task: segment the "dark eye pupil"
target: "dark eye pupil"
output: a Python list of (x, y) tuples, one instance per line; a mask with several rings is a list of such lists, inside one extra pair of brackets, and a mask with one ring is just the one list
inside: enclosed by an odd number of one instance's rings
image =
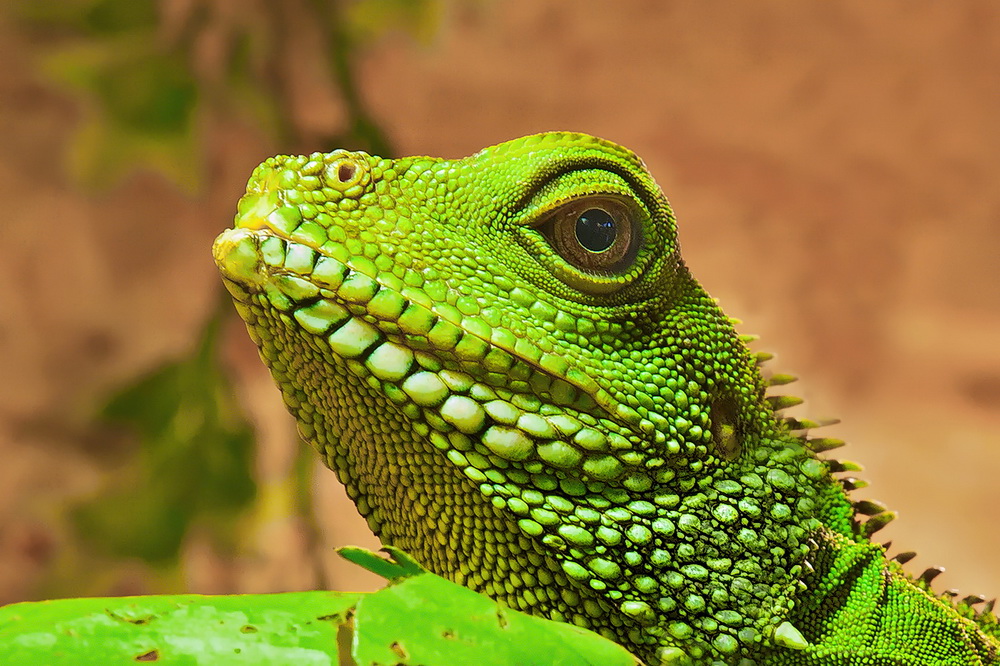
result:
[(575, 229), (576, 238), (586, 250), (597, 253), (602, 252), (611, 247), (615, 240), (617, 233), (615, 220), (607, 211), (597, 208), (585, 210), (577, 219)]

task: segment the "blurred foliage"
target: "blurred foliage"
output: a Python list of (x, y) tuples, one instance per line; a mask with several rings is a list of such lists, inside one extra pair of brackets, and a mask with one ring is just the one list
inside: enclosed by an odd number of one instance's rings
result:
[(199, 97), (198, 83), (181, 42), (170, 44), (159, 38), (160, 26), (156, 2), (149, 0), (45, 0), (20, 2), (15, 7), (23, 22), (45, 38), (48, 44), (40, 60), (41, 69), (49, 79), (78, 98), (84, 107), (84, 117), (68, 149), (73, 174), (86, 185), (105, 187), (116, 183), (130, 168), (139, 165), (159, 171), (189, 190), (197, 189), (202, 173), (190, 165), (197, 164), (198, 137), (195, 120)]
[(342, 128), (332, 128), (328, 136), (311, 137), (310, 151), (346, 147), (384, 154), (391, 153), (385, 136), (362, 102), (353, 73), (353, 57), (358, 48), (394, 30), (404, 30), (417, 39), (428, 40), (436, 32), (444, 0), (296, 0), (279, 3), (253, 0), (15, 0), (15, 16), (45, 45), (38, 63), (46, 78), (79, 99), (85, 115), (68, 149), (71, 171), (82, 184), (102, 188), (111, 186), (136, 167), (156, 170), (192, 193), (206, 186), (203, 131), (205, 116), (238, 117), (252, 121), (273, 135), (282, 147), (292, 147), (303, 139), (289, 90), (295, 64), (288, 56), (288, 45), (298, 38), (294, 31), (306, 28), (317, 31), (327, 79), (310, 83), (331, 90), (347, 110)]
[[(14, 0), (5, 8), (29, 35), (41, 77), (72, 97), (82, 112), (67, 149), (68, 165), (77, 182), (87, 187), (107, 190), (136, 169), (156, 170), (190, 194), (211, 190), (213, 175), (207, 169), (211, 129), (237, 118), (273, 138), (276, 153), (347, 147), (389, 156), (393, 153), (381, 129), (366, 108), (354, 75), (357, 51), (392, 31), (403, 31), (419, 41), (431, 38), (438, 24), (444, 0), (140, 0)], [(254, 440), (219, 358), (219, 322), (233, 314), (229, 298), (224, 298), (192, 349), (192, 355), (166, 364), (116, 391), (98, 417), (101, 421), (130, 429), (137, 443), (132, 457), (122, 462), (101, 494), (72, 511), (71, 518), (86, 548), (69, 550), (44, 591), (49, 594), (88, 593), (115, 582), (92, 572), (103, 568), (108, 558), (139, 559), (153, 566), (157, 579), (170, 585), (179, 582), (178, 556), (193, 527), (207, 527), (219, 552), (238, 552), (247, 510), (263, 500), (253, 476)], [(282, 486), (292, 508), (315, 532), (311, 491), (313, 452), (304, 447)], [(314, 91), (326, 91), (343, 111), (322, 129), (305, 127), (292, 84)], [(318, 68), (302, 68), (291, 47), (301, 43), (318, 44)], [(318, 554), (313, 554), (317, 581), (323, 581)]]
[(439, 666), (458, 664), (504, 665), (555, 664), (566, 666), (636, 666), (640, 662), (622, 647), (586, 629), (523, 614), (423, 570), (403, 552), (388, 548), (392, 561), (370, 552), (354, 548), (341, 550), (342, 556), (390, 580), (390, 585), (374, 593), (303, 592), (265, 595), (202, 596), (186, 595), (78, 599), (18, 604), (0, 608), (0, 662), (15, 664), (64, 664), (103, 666), (151, 661), (161, 664), (385, 664)]
[(165, 365), (114, 395), (99, 415), (104, 421), (129, 427), (139, 439), (139, 449), (134, 459), (117, 472), (115, 484), (100, 497), (78, 508), (74, 517), (83, 534), (105, 554), (121, 558), (136, 557), (154, 564), (170, 564), (176, 560), (188, 528), (195, 523), (207, 524), (218, 544), (231, 552), (237, 542), (237, 518), (255, 497), (252, 463), (253, 437), (219, 361), (218, 345), (221, 314), (216, 314), (209, 322), (194, 355)]

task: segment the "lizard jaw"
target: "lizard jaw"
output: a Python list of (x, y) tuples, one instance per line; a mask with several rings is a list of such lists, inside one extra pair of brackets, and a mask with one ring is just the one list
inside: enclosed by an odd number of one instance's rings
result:
[[(255, 341), (253, 323), (261, 318), (255, 310), (273, 308), (342, 360), (346, 367), (363, 377), (371, 376), (415, 421), (437, 423), (446, 431), (454, 428), (466, 436), (481, 436), (494, 454), (515, 462), (536, 454), (558, 469), (582, 465), (590, 477), (608, 481), (628, 472), (617, 456), (633, 448), (622, 432), (605, 438), (570, 415), (593, 412), (613, 419), (614, 405), (602, 405), (603, 391), (595, 394), (574, 383), (586, 380), (564, 372), (552, 375), (546, 355), (533, 351), (528, 341), (497, 339), (483, 321), (452, 309), (441, 311), (420, 299), (422, 292), (408, 289), (399, 279), (351, 259), (339, 261), (296, 233), (294, 207), (276, 207), (268, 193), (247, 193), (246, 211), (237, 217), (235, 228), (222, 232), (213, 248), (215, 259)], [(508, 404), (498, 423), (469, 395), (491, 395), (494, 389), (485, 368), (519, 377), (527, 412), (532, 412), (530, 394), (570, 411), (547, 426), (532, 414), (521, 420), (521, 409)], [(566, 439), (590, 442), (583, 450)], [(523, 354), (535, 354), (534, 363)]]
[[(430, 353), (451, 356), (461, 365), (481, 364), (500, 357), (503, 373), (511, 372), (511, 365), (525, 364), (524, 378), (546, 378), (543, 385), (552, 385), (559, 404), (583, 411), (597, 409), (607, 417), (619, 420), (631, 430), (649, 433), (651, 424), (639, 422), (638, 414), (598, 387), (590, 377), (565, 366), (557, 355), (544, 353), (527, 340), (502, 337), (480, 317), (462, 314), (455, 307), (442, 309), (417, 289), (411, 289), (393, 275), (381, 272), (370, 262), (335, 259), (323, 239), (302, 230), (303, 218), (297, 206), (285, 204), (280, 190), (268, 190), (257, 180), (240, 201), (233, 229), (222, 232), (213, 246), (214, 258), (233, 297), (245, 303), (249, 292), (265, 292), (272, 303), (284, 304), (284, 311), (306, 302), (327, 303), (346, 316), (351, 314), (360, 328), (371, 334), (362, 337), (373, 340), (381, 336), (372, 329), (372, 325), (385, 337), (416, 336), (430, 341)], [(368, 306), (379, 291), (394, 292), (399, 303), (393, 303), (391, 314)], [(311, 329), (299, 316), (298, 320), (311, 334), (330, 333)]]

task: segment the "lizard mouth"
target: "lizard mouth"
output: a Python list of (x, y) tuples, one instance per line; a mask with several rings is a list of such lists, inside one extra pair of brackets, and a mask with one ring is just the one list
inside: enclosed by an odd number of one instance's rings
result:
[(355, 374), (374, 385), (416, 423), (427, 424), (427, 433), (439, 448), (454, 449), (455, 429), (463, 436), (475, 436), (495, 456), (514, 462), (536, 460), (558, 469), (584, 469), (589, 479), (609, 481), (624, 474), (634, 451), (628, 433), (637, 429), (632, 410), (616, 401), (587, 375), (574, 369), (562, 356), (544, 352), (529, 340), (515, 337), (502, 327), (491, 325), (475, 312), (464, 311), (446, 298), (433, 298), (419, 286), (378, 268), (373, 261), (343, 252), (344, 244), (324, 241), (304, 222), (297, 207), (284, 205), (276, 193), (255, 191), (245, 195), (233, 229), (224, 231), (216, 240), (212, 251), (236, 305), (256, 341), (255, 323), (261, 319), (261, 305), (297, 322), (298, 328), (320, 340)]

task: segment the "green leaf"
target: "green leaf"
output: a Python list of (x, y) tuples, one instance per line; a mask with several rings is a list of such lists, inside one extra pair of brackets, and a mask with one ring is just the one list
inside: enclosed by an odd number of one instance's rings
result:
[(355, 647), (351, 654), (358, 664), (443, 666), (462, 664), (563, 665), (633, 666), (639, 662), (622, 647), (592, 632), (575, 626), (534, 617), (507, 608), (488, 598), (432, 574), (423, 574), (407, 578), (360, 600), (355, 613)]
[(0, 608), (0, 663), (23, 664), (123, 665), (150, 660), (165, 666), (199, 664), (337, 664), (450, 666), (457, 664), (501, 665), (634, 666), (640, 662), (618, 645), (582, 628), (525, 615), (430, 573), (422, 573), (410, 557), (398, 551), (390, 551), (395, 563), (352, 547), (348, 554), (368, 566), (383, 567), (400, 580), (375, 593), (306, 592), (262, 595), (205, 596), (187, 595), (78, 599), (16, 604)]
[[(156, 0), (14, 0), (14, 15), (38, 37), (41, 71), (57, 85), (67, 88), (81, 104), (81, 121), (69, 143), (68, 159), (71, 172), (80, 183), (97, 189), (113, 186), (135, 168), (156, 170), (193, 194), (206, 186), (205, 160), (206, 148), (198, 128), (212, 127), (212, 119), (250, 120), (284, 144), (306, 140), (316, 151), (344, 147), (388, 155), (392, 152), (385, 135), (364, 104), (355, 75), (356, 50), (390, 32), (404, 31), (427, 44), (437, 32), (446, 6), (441, 0), (364, 0), (348, 3), (314, 0), (291, 7), (267, 2), (248, 12), (215, 12), (200, 2), (163, 3)], [(297, 63), (282, 56), (288, 25), (314, 25), (320, 45), (315, 57), (327, 60), (328, 67), (308, 68), (321, 73), (308, 84), (311, 88), (333, 92), (342, 101), (346, 117), (320, 130), (301, 125), (288, 86)]]
[(396, 582), (427, 572), (418, 563), (402, 550), (392, 547), (386, 547), (382, 549), (391, 556), (391, 560), (381, 557), (377, 554), (367, 549), (351, 546), (347, 546), (337, 549), (338, 554), (345, 559), (372, 572), (385, 578), (391, 582)]
[(301, 592), (280, 594), (219, 596), (179, 595), (73, 599), (15, 604), (0, 608), (0, 663), (90, 666), (133, 665), (148, 661), (164, 666), (202, 664), (336, 664), (338, 630), (360, 598), (361, 593)]

